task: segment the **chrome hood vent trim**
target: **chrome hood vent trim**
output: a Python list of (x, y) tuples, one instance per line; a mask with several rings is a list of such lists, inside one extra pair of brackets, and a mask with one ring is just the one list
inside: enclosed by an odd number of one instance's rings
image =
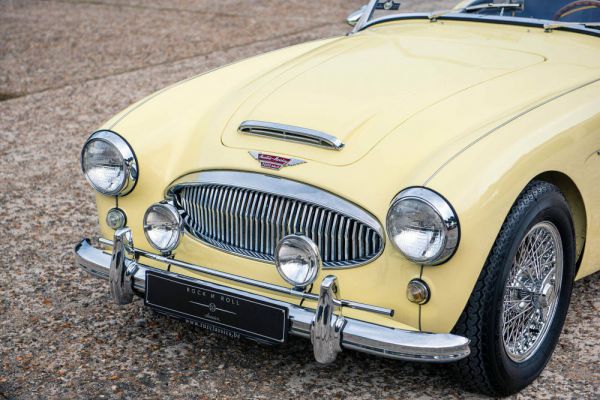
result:
[(231, 171), (208, 171), (188, 175), (173, 183), (167, 192), (183, 215), (187, 231), (195, 238), (211, 246), (233, 254), (264, 262), (273, 263), (275, 249), (280, 239), (289, 234), (299, 233), (310, 237), (320, 249), (324, 268), (349, 268), (365, 264), (377, 258), (383, 252), (385, 236), (382, 227), (375, 217), (356, 205), (330, 193), (309, 185), (277, 177), (255, 173)]
[(249, 120), (241, 123), (238, 129), (239, 133), (293, 142), (310, 145), (335, 150), (341, 150), (344, 146), (341, 140), (334, 136), (318, 131), (305, 128), (275, 123)]

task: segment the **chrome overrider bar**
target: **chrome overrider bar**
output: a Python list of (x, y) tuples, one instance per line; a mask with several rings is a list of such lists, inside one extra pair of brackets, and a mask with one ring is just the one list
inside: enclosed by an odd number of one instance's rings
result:
[[(112, 255), (94, 247), (89, 239), (82, 240), (75, 248), (76, 262), (80, 267), (94, 276), (108, 280), (111, 296), (117, 304), (127, 304), (133, 300), (133, 295), (144, 296), (146, 271), (156, 269), (140, 262), (142, 257), (183, 268), (192, 271), (275, 292), (317, 301), (317, 309), (315, 310), (260, 296), (261, 300), (286, 307), (289, 313), (289, 333), (311, 339), (316, 360), (321, 363), (332, 363), (343, 349), (350, 349), (386, 357), (411, 361), (448, 362), (461, 359), (469, 355), (469, 340), (460, 336), (449, 334), (436, 334), (396, 329), (345, 317), (342, 314), (343, 307), (348, 307), (391, 316), (394, 310), (339, 299), (339, 285), (335, 276), (329, 275), (323, 279), (318, 295), (267, 283), (257, 281), (195, 265), (147, 252), (134, 247), (130, 228), (116, 230), (113, 241), (100, 239), (101, 243), (112, 246)], [(231, 292), (242, 296), (251, 294), (236, 289), (224, 288)], [(206, 283), (197, 279), (191, 279), (199, 283)]]

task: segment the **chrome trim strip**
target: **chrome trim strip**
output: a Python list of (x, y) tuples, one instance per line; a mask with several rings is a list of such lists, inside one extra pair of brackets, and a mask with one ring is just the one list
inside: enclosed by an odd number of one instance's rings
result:
[[(244, 229), (239, 228), (237, 233), (241, 236), (244, 231), (244, 240), (236, 240), (235, 243), (243, 243), (243, 249), (212, 238), (198, 238), (191, 232), (191, 237), (219, 250), (224, 250), (236, 255), (263, 262), (272, 262), (268, 257), (261, 257), (260, 248), (247, 250), (251, 243), (250, 237), (251, 219), (261, 217), (253, 212), (265, 212), (266, 206), (262, 208), (263, 197), (273, 195), (292, 200), (286, 203), (284, 209), (278, 208), (276, 220), (278, 229), (284, 221), (288, 222), (287, 230), (290, 231), (293, 220), (305, 221), (306, 217), (300, 201), (322, 208), (315, 242), (324, 253), (324, 269), (338, 269), (358, 267), (371, 262), (380, 256), (385, 247), (385, 234), (382, 226), (375, 217), (360, 207), (331, 193), (310, 185), (274, 176), (251, 172), (233, 171), (203, 171), (181, 177), (170, 185), (165, 192), (165, 198), (174, 201), (175, 193), (186, 187), (208, 186), (212, 185), (226, 186), (243, 191), (247, 190), (261, 192), (257, 194), (244, 192), (242, 208)], [(338, 249), (331, 249), (329, 245), (329, 237), (335, 237), (337, 222), (331, 212), (339, 213), (360, 223), (359, 237), (363, 228), (373, 230), (371, 242), (375, 240), (375, 233), (381, 242), (378, 251), (371, 256), (368, 251), (361, 250), (358, 261), (325, 261), (330, 254), (335, 254)], [(215, 194), (220, 188), (212, 188), (208, 197), (209, 207), (214, 209), (219, 196)], [(221, 223), (209, 219), (205, 224), (207, 231), (214, 232)], [(268, 243), (272, 249), (277, 243)], [(204, 214), (215, 215), (204, 210)], [(343, 233), (338, 232), (340, 241)], [(359, 245), (362, 249), (363, 244), (361, 239)], [(367, 256), (371, 258), (359, 260)]]
[[(364, 13), (364, 22), (362, 18), (350, 33), (354, 34), (378, 24), (394, 21), (417, 19), (426, 19), (432, 22), (443, 19), (460, 21), (503, 24), (521, 26), (536, 27), (545, 29), (544, 25), (556, 23), (556, 21), (532, 18), (470, 14), (465, 13), (458, 9), (454, 12), (447, 13), (441, 12), (442, 15), (434, 13), (406, 13), (387, 16), (368, 21), (372, 11)], [(562, 26), (561, 30), (590, 35), (600, 37), (600, 30), (588, 28), (583, 25), (574, 24), (573, 26)]]
[[(172, 265), (198, 273), (204, 274), (259, 288), (286, 295), (308, 300), (318, 301), (318, 295), (297, 290), (293, 288), (288, 288), (247, 278), (237, 275), (227, 273), (185, 262), (175, 259), (154, 254), (141, 249), (131, 248), (129, 250), (134, 258), (144, 257), (168, 265)], [(349, 300), (338, 300), (337, 306), (350, 308), (388, 316), (394, 316), (394, 310), (382, 307), (365, 304)], [(108, 246), (113, 246), (113, 241), (99, 237), (99, 242)], [(88, 240), (88, 247), (90, 245)]]
[(503, 13), (507, 9), (513, 9), (513, 11), (523, 11), (524, 3), (508, 3), (487, 3), (464, 7), (463, 10), (467, 12), (484, 10), (489, 9), (499, 9)]
[(324, 148), (336, 150), (340, 150), (345, 146), (340, 139), (332, 135), (319, 131), (306, 128), (276, 123), (261, 121), (248, 120), (242, 122), (238, 128), (239, 133), (276, 139), (311, 145)]
[[(345, 324), (341, 332), (341, 349), (351, 349), (384, 357), (403, 360), (440, 363), (456, 361), (466, 357), (470, 354), (469, 339), (460, 336), (449, 334), (435, 334), (404, 330), (383, 326), (349, 318), (344, 318)], [(248, 296), (252, 298), (258, 298), (269, 303), (283, 306), (288, 308), (290, 325), (289, 332), (294, 335), (306, 338), (311, 338), (311, 327), (316, 315), (314, 310), (215, 284), (208, 283), (212, 286), (216, 286), (242, 296)], [(82, 268), (94, 276), (108, 280), (111, 256), (92, 246), (88, 239), (84, 239), (75, 248), (75, 255), (76, 263)], [(131, 281), (136, 295), (143, 296), (145, 289), (145, 272), (154, 268), (123, 258), (124, 262), (131, 274)], [(202, 280), (184, 277), (202, 284), (208, 284)], [(175, 276), (179, 275), (160, 270), (159, 273)]]

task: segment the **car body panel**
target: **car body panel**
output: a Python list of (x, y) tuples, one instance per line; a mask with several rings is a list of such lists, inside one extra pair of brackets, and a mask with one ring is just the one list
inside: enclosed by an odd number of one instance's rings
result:
[[(241, 120), (269, 121), (319, 130), (339, 138), (347, 147), (337, 153), (319, 152), (300, 146), (293, 153), (299, 157), (335, 165), (347, 165), (360, 159), (389, 134), (416, 135), (412, 132), (398, 133), (400, 125), (416, 113), (455, 94), (503, 75), (544, 62), (545, 58), (537, 54), (483, 44), (477, 40), (471, 41), (452, 35), (441, 40), (434, 35), (425, 36), (423, 26), (416, 25), (411, 29), (406, 27), (400, 35), (390, 33), (388, 29), (373, 29), (347, 39), (329, 44), (309, 57), (301, 57), (287, 64), (285, 69), (277, 68), (254, 82), (247, 90), (234, 93), (219, 107), (232, 109), (228, 123), (224, 125), (222, 141), (230, 147), (278, 152), (290, 150), (288, 144), (240, 135), (237, 130)], [(424, 131), (432, 142), (453, 140), (442, 132)]]
[[(428, 182), (428, 187), (445, 194), (460, 216), (461, 228), (461, 245), (450, 263), (441, 267), (424, 267), (423, 276), (436, 294), (422, 311), (421, 325), (424, 330), (450, 330), (456, 321), (448, 321), (447, 315), (459, 316), (481, 271), (476, 268), (463, 268), (467, 265), (483, 265), (505, 218), (522, 189), (535, 177), (548, 171), (560, 171), (572, 179), (583, 196), (586, 214), (587, 242), (577, 279), (599, 269), (598, 250), (600, 234), (598, 220), (600, 209), (600, 189), (597, 184), (600, 178), (599, 159), (596, 149), (600, 148), (600, 80), (578, 90), (563, 96), (516, 119), (493, 134), (487, 136), (454, 159)], [(579, 238), (578, 245), (580, 252), (584, 242)], [(462, 190), (455, 190), (458, 185)]]
[[(350, 317), (389, 326), (440, 332), (450, 331), (461, 313), (508, 210), (527, 182), (543, 171), (561, 171), (576, 180), (587, 203), (599, 210), (596, 189), (598, 161), (589, 155), (597, 148), (600, 89), (594, 81), (600, 77), (600, 54), (597, 37), (516, 26), (454, 21), (432, 23), (421, 20), (387, 22), (352, 36), (309, 43), (273, 52), (188, 80), (145, 99), (116, 116), (104, 126), (124, 136), (137, 154), (140, 177), (134, 192), (118, 199), (118, 206), (125, 210), (137, 246), (152, 252), (143, 234), (142, 219), (148, 205), (163, 200), (168, 185), (185, 174), (208, 170), (234, 170), (266, 173), (316, 186), (351, 201), (373, 214), (383, 226), (391, 200), (405, 187), (425, 185), (443, 194), (457, 208), (463, 234), (456, 256), (441, 266), (423, 268), (408, 261), (388, 242), (381, 257), (361, 267), (335, 271), (343, 298), (394, 309), (393, 318), (352, 310), (343, 311)], [(273, 265), (227, 254), (185, 235), (175, 253), (177, 259), (267, 282), (286, 285)], [(236, 129), (242, 120), (262, 118), (324, 131), (344, 138), (348, 145), (339, 152), (305, 145), (239, 134)], [(247, 152), (253, 150), (304, 159), (309, 162), (275, 172), (263, 169)], [(404, 294), (407, 283), (422, 273), (432, 288), (432, 301), (422, 307), (409, 302)], [(395, 79), (388, 68), (377, 74), (387, 52), (400, 59), (393, 62), (404, 74)], [(588, 212), (588, 241), (598, 242), (598, 217)], [(590, 262), (596, 250), (586, 251), (579, 277), (598, 268)], [(116, 200), (99, 196), (98, 209), (101, 221)], [(377, 88), (368, 88), (364, 82), (351, 86), (362, 70), (376, 81)], [(437, 78), (428, 65), (448, 69), (452, 82)], [(309, 94), (321, 87), (340, 93), (328, 93), (312, 102)], [(429, 45), (431, 54), (401, 40)], [(316, 293), (318, 284), (332, 269), (320, 273), (311, 292)], [(109, 238), (114, 232), (101, 222), (102, 235)], [(267, 293), (262, 294), (293, 303), (297, 300)], [(348, 87), (341, 86), (347, 68), (349, 74)], [(481, 48), (481, 60), (469, 53)], [(398, 112), (387, 102), (399, 101)], [(384, 87), (386, 80), (397, 93)]]

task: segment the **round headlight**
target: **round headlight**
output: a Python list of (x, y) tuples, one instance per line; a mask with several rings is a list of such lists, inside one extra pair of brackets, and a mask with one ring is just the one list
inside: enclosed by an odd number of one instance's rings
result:
[(126, 195), (132, 190), (136, 182), (138, 173), (136, 160), (133, 152), (131, 148), (125, 140), (115, 133), (110, 131), (98, 131), (91, 135), (82, 148), (81, 163), (82, 169), (86, 178), (93, 188), (104, 195)]
[(311, 239), (305, 236), (299, 235), (288, 235), (281, 240), (278, 245), (275, 254), (275, 261), (277, 270), (283, 279), (295, 287), (303, 288), (314, 282), (321, 266), (321, 261), (319, 249)]
[(436, 265), (445, 262), (454, 254), (459, 242), (459, 226), (458, 219), (453, 209), (445, 199), (433, 191), (423, 188), (409, 188), (398, 194), (394, 200), (387, 216), (387, 230), (389, 238), (398, 250), (408, 259), (416, 263), (428, 265)]
[(157, 203), (150, 206), (146, 212), (144, 218), (144, 233), (149, 243), (156, 249), (166, 254), (176, 248), (179, 243), (183, 228), (183, 221), (179, 213), (175, 207), (170, 204)]

